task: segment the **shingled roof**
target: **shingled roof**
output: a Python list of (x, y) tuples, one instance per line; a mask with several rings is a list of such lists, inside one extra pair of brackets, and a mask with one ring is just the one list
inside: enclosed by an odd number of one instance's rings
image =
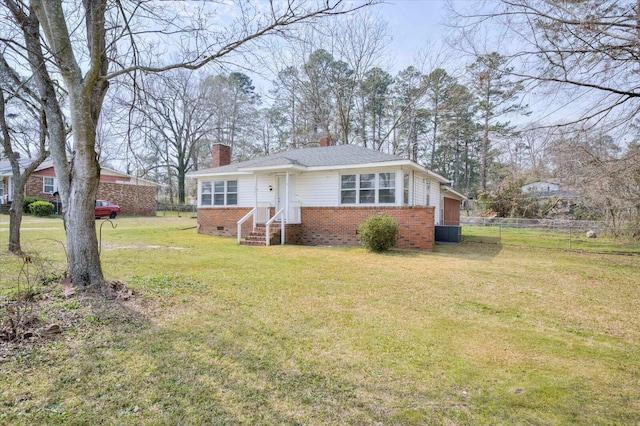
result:
[(317, 167), (336, 167), (363, 164), (369, 164), (400, 161), (407, 161), (405, 158), (353, 145), (335, 145), (337, 146), (320, 147), (297, 149), (281, 152), (264, 157), (213, 168), (205, 169), (191, 173), (191, 175), (204, 175), (213, 173), (217, 174), (238, 172), (244, 169), (256, 169), (282, 166)]

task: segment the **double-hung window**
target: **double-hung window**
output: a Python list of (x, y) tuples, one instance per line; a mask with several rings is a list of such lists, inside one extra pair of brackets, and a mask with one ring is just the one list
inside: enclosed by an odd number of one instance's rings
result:
[(390, 173), (370, 173), (343, 175), (341, 177), (340, 200), (341, 204), (395, 204), (395, 173)]
[(201, 187), (200, 201), (202, 206), (224, 206), (237, 205), (238, 195), (238, 187), (237, 180), (217, 180), (215, 181), (210, 181), (202, 182)]
[(405, 205), (409, 205), (409, 189), (410, 179), (409, 174), (404, 174), (403, 181), (403, 204)]
[(48, 194), (52, 194), (57, 191), (55, 178), (51, 177), (44, 177), (43, 180), (43, 193)]
[(201, 187), (201, 205), (205, 206), (209, 206), (212, 205), (212, 182), (202, 182)]
[(359, 204), (375, 204), (376, 200), (375, 180), (375, 174), (360, 174), (359, 177)]
[(391, 204), (395, 203), (395, 173), (379, 173), (379, 179), (378, 202), (382, 204)]

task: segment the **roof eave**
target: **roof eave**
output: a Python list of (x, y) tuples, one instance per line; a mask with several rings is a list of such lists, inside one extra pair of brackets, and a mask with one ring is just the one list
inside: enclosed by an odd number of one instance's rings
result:
[(202, 172), (191, 172), (186, 174), (186, 178), (191, 178), (208, 177), (217, 176), (240, 175), (251, 175), (252, 173), (240, 171), (217, 172), (211, 171), (204, 171)]
[(435, 179), (441, 183), (449, 184), (452, 182), (448, 179), (447, 179), (439, 174), (432, 171), (423, 166), (420, 165), (410, 160), (403, 160), (407, 163), (406, 164), (421, 172), (425, 173), (431, 177)]
[(466, 196), (447, 185), (442, 185), (441, 188), (444, 191), (450, 193), (454, 195), (462, 200), (466, 200), (468, 199)]

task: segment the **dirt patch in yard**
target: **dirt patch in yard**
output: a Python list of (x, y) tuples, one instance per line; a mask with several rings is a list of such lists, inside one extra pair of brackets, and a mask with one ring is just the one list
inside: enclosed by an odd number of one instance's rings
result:
[(58, 339), (66, 340), (77, 338), (78, 334), (91, 333), (106, 326), (141, 325), (147, 322), (147, 318), (155, 312), (156, 308), (153, 302), (132, 291), (126, 284), (120, 281), (109, 281), (81, 290), (73, 288), (63, 279), (60, 283), (49, 284), (27, 295), (20, 295), (0, 301), (0, 364), (10, 361), (26, 351), (31, 351)]

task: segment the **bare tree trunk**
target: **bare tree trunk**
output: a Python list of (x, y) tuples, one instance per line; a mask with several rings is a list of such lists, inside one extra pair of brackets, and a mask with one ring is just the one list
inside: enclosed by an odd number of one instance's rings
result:
[[(12, 184), (13, 200), (9, 211), (10, 219), (8, 251), (18, 254), (22, 252), (20, 228), (23, 216), (23, 206), (25, 186), (28, 178), (39, 165), (46, 159), (49, 154), (45, 149), (46, 135), (46, 125), (44, 117), (44, 111), (40, 110), (40, 140), (38, 157), (21, 171), (18, 157), (15, 153), (12, 146), (12, 137), (6, 120), (4, 91), (0, 88), (0, 129), (2, 146), (10, 161), (12, 172)], [(18, 74), (9, 65), (5, 60), (4, 56), (0, 56), (2, 65), (2, 69), (7, 76), (14, 84), (22, 85), (23, 83)], [(28, 92), (31, 98), (37, 98), (37, 94), (29, 90)], [(26, 32), (29, 25), (27, 22), (24, 27)], [(23, 14), (22, 18), (27, 18)], [(44, 99), (40, 101), (44, 104)]]
[(487, 192), (487, 173), (488, 163), (489, 141), (489, 112), (485, 110), (484, 122), (483, 135), (482, 139), (481, 160), (481, 188), (483, 192)]
[(85, 286), (99, 282), (103, 280), (103, 274), (100, 262), (95, 224), (95, 214), (94, 210), (100, 176), (100, 170), (95, 151), (95, 131), (90, 99), (79, 91), (70, 90), (70, 96), (71, 116), (73, 125), (76, 150), (72, 159), (72, 176), (68, 194), (62, 194), (65, 201), (64, 218), (66, 226), (68, 256), (69, 260), (69, 272), (75, 286)]

